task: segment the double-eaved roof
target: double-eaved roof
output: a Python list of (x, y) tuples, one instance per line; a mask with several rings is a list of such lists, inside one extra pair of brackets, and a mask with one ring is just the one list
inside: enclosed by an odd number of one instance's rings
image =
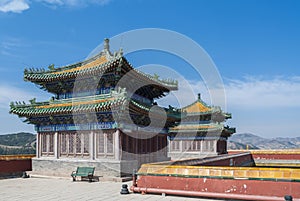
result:
[[(51, 98), (51, 100), (43, 102), (36, 102), (35, 99), (30, 100), (30, 104), (15, 102), (10, 104), (10, 113), (16, 114), (20, 117), (25, 117), (30, 122), (32, 117), (37, 118), (41, 117), (90, 113), (105, 112), (110, 112), (115, 108), (128, 104), (131, 113), (138, 114), (148, 114), (153, 103), (143, 103), (131, 98), (127, 94), (128, 90), (133, 86), (139, 86), (139, 82), (142, 86), (137, 93), (150, 99), (160, 97), (171, 90), (176, 90), (178, 86), (177, 81), (171, 80), (163, 80), (156, 76), (148, 75), (133, 68), (123, 55), (122, 50), (112, 54), (109, 49), (108, 39), (106, 39), (103, 50), (95, 56), (81, 62), (56, 68), (52, 65), (48, 67), (50, 69), (24, 69), (24, 77), (25, 81), (29, 81), (39, 85), (44, 89), (52, 93), (58, 94), (62, 92), (57, 89), (66, 91), (66, 87), (74, 88), (76, 79), (83, 80), (83, 87), (86, 87), (90, 80), (94, 79), (97, 81), (102, 78), (109, 82), (107, 75), (112, 77), (113, 80), (121, 79), (125, 74), (129, 74), (130, 82), (124, 83), (126, 86), (119, 86), (114, 88), (110, 88), (106, 94), (93, 95), (93, 91), (89, 88), (91, 91), (90, 95), (79, 97), (61, 99)], [(91, 82), (96, 85), (91, 87), (96, 87), (98, 83)], [(170, 116), (174, 115), (171, 111)], [(127, 85), (129, 89), (126, 90)]]
[(169, 129), (169, 133), (179, 133), (177, 132), (185, 133), (202, 132), (206, 133), (215, 132), (221, 133), (222, 131), (225, 135), (229, 136), (235, 132), (235, 128), (231, 128), (227, 126), (224, 126), (223, 122), (231, 118), (231, 114), (223, 112), (219, 106), (208, 106), (201, 98), (199, 93), (198, 95), (198, 99), (194, 102), (180, 109), (181, 110), (183, 117), (180, 124)]
[(232, 114), (223, 112), (219, 106), (210, 106), (204, 102), (201, 98), (200, 94), (198, 94), (198, 99), (194, 102), (182, 108), (181, 110), (184, 114), (185, 112), (187, 116), (199, 116), (209, 114), (214, 115), (218, 114), (224, 117), (224, 119), (227, 119), (231, 118), (231, 115)]

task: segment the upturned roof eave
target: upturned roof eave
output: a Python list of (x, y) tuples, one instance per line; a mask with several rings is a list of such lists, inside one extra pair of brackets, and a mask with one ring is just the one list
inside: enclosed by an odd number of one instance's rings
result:
[[(71, 114), (75, 113), (90, 112), (111, 111), (111, 106), (115, 106), (125, 104), (125, 101), (128, 101), (132, 106), (136, 108), (136, 112), (140, 110), (147, 113), (151, 110), (151, 105), (144, 105), (126, 97), (126, 93), (117, 95), (115, 98), (111, 95), (105, 98), (110, 98), (110, 100), (104, 98), (99, 95), (95, 97), (92, 96), (88, 98), (87, 97), (77, 98), (61, 101), (60, 100), (41, 102), (33, 102), (33, 100), (31, 104), (18, 104), (18, 105), (11, 103), (10, 108), (10, 113), (16, 114), (20, 117), (41, 116), (65, 114)], [(175, 118), (176, 114), (174, 112), (171, 114), (166, 113), (169, 118)]]
[[(184, 124), (182, 128), (181, 128), (177, 126), (173, 127), (169, 129), (169, 132), (205, 132), (220, 131), (224, 132), (229, 135), (230, 135), (236, 132), (236, 128), (227, 126), (225, 126), (222, 124), (202, 124), (204, 125), (198, 124), (194, 124), (195, 126), (199, 126), (198, 128), (192, 127), (193, 123), (192, 125), (188, 124), (189, 125)], [(209, 127), (210, 128), (201, 128), (201, 126)]]
[(37, 71), (28, 71), (27, 68), (24, 72), (24, 79), (25, 81), (29, 81), (38, 84), (42, 84), (43, 82), (52, 81), (58, 81), (62, 79), (73, 77), (77, 77), (79, 75), (85, 75), (85, 74), (89, 75), (93, 71), (101, 70), (106, 69), (110, 67), (116, 67), (120, 64), (118, 63), (123, 61), (126, 62), (130, 70), (134, 70), (135, 72), (149, 80), (149, 82), (153, 82), (155, 84), (160, 85), (168, 89), (169, 90), (178, 90), (178, 84), (177, 80), (171, 80), (169, 81), (165, 80), (161, 80), (156, 77), (142, 72), (134, 68), (127, 60), (124, 56), (116, 56), (105, 62), (98, 65), (69, 72), (65, 72), (65, 70), (68, 70), (73, 69), (69, 66), (73, 66), (73, 68), (78, 68), (77, 64), (80, 64), (80, 62), (76, 64), (70, 65), (66, 67), (62, 67), (51, 70), (45, 71), (41, 70)]

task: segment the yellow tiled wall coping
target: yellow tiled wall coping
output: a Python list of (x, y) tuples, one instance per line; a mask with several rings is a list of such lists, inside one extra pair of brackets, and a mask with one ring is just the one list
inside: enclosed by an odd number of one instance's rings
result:
[(30, 159), (36, 156), (37, 155), (32, 155), (33, 154), (29, 155), (0, 155), (0, 160), (21, 160)]
[(228, 167), (206, 166), (181, 166), (162, 164), (159, 165), (155, 164), (145, 164), (139, 169), (138, 174), (143, 175), (161, 175), (170, 176), (203, 177), (225, 177), (229, 178), (260, 179), (274, 179), (295, 180), (300, 180), (300, 169), (286, 168), (273, 168), (251, 167)]

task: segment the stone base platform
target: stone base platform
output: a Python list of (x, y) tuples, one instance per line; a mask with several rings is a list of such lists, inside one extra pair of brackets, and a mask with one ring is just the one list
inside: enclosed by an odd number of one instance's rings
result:
[(95, 180), (104, 181), (119, 181), (121, 182), (130, 180), (133, 172), (135, 170), (138, 168), (138, 162), (133, 160), (99, 160), (74, 159), (55, 159), (50, 157), (48, 158), (32, 158), (32, 172), (29, 173), (33, 176), (40, 177), (63, 177), (65, 178), (70, 177), (71, 173), (76, 170), (78, 166), (84, 166), (95, 167)]
[[(93, 181), (94, 182), (125, 182), (132, 181), (132, 177), (106, 177), (94, 176)], [(72, 181), (72, 180), (71, 176), (48, 176), (44, 175), (36, 174), (36, 172), (30, 171), (28, 172), (27, 170), (27, 174), (31, 177), (30, 178), (50, 179), (68, 179)], [(81, 180), (80, 178), (75, 182), (86, 181), (88, 180)], [(1, 180), (1, 176), (0, 178)]]

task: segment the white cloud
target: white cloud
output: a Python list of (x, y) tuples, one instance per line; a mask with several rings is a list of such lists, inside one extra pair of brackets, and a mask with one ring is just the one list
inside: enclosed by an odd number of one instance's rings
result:
[(61, 5), (64, 3), (60, 0), (40, 0), (41, 2), (45, 2), (51, 4), (56, 4)]
[(273, 108), (275, 109), (279, 107), (282, 108), (300, 107), (300, 81), (299, 77), (289, 77), (287, 78), (281, 77), (270, 79), (265, 79), (252, 77), (248, 77), (243, 80), (229, 80), (225, 87), (226, 88), (227, 100), (228, 104), (236, 108), (244, 109), (259, 108), (259, 109), (266, 108)]
[(30, 8), (28, 2), (25, 0), (1, 0), (0, 3), (0, 11), (5, 13), (8, 12), (21, 13), (25, 10), (29, 9)]
[(34, 2), (41, 3), (45, 4), (52, 8), (55, 8), (59, 6), (72, 7), (85, 7), (91, 5), (99, 5), (101, 6), (106, 5), (112, 1), (113, 0), (30, 0), (0, 0), (0, 12), (4, 12), (5, 13), (10, 12), (17, 13), (21, 13), (25, 10), (29, 9), (30, 7), (30, 3)]
[(110, 0), (35, 0), (38, 2), (46, 3), (47, 5), (54, 6), (59, 6), (76, 7), (84, 7), (90, 5), (96, 4), (97, 5), (105, 5), (112, 1)]
[(26, 131), (31, 132), (35, 132), (33, 128), (34, 128), (33, 125), (25, 124), (27, 123), (22, 122), (23, 118), (20, 119), (17, 115), (11, 114), (9, 114), (9, 108), (10, 102), (21, 101), (21, 102), (25, 101), (28, 105), (29, 103), (28, 99), (29, 100), (33, 98), (37, 98), (37, 101), (44, 101), (48, 99), (51, 95), (47, 94), (47, 93), (40, 90), (38, 88), (34, 89), (35, 87), (33, 86), (28, 88), (26, 87), (17, 87), (12, 84), (14, 83), (4, 83), (6, 84), (0, 83), (0, 118), (2, 122), (1, 124), (0, 131), (0, 135), (6, 133), (22, 132)]
[[(38, 94), (37, 94), (30, 92), (25, 91), (24, 89), (13, 86), (11, 86), (4, 84), (0, 84), (0, 108), (7, 109), (9, 106), (10, 102), (17, 101), (24, 101), (28, 103), (28, 100), (35, 98), (41, 99), (45, 98), (42, 93)], [(49, 96), (48, 97), (49, 99)]]
[(21, 46), (22, 46), (22, 41), (20, 39), (16, 38), (9, 38), (2, 40), (0, 43), (0, 54), (7, 56), (17, 56), (12, 52), (16, 52), (14, 51)]
[(265, 137), (274, 137), (285, 136), (293, 137), (300, 136), (298, 131), (300, 100), (300, 81), (299, 77), (275, 77), (267, 79), (263, 77), (248, 77), (243, 79), (226, 80), (226, 84), (225, 84), (228, 108), (228, 112), (232, 112), (233, 118), (228, 123), (232, 126), (237, 128), (237, 133), (250, 132)]
[[(226, 103), (228, 107), (236, 109), (251, 109), (255, 108), (259, 109), (282, 108), (287, 108), (300, 107), (300, 77), (278, 77), (270, 79), (248, 77), (243, 79), (227, 79), (224, 85), (226, 97), (227, 98)], [(191, 103), (197, 99), (197, 93), (201, 93), (201, 97), (207, 104), (211, 104), (211, 96), (210, 98), (211, 91), (208, 91), (203, 81), (196, 81), (186, 80), (179, 78), (179, 90), (170, 93), (170, 95), (158, 102), (163, 105), (168, 104), (172, 104), (176, 106), (180, 105), (181, 107)]]

